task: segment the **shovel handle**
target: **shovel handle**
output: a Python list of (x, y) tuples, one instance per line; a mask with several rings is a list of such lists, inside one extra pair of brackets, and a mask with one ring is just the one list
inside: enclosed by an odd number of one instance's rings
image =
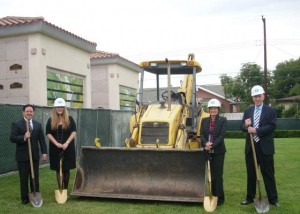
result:
[(63, 155), (64, 151), (62, 151), (59, 156), (60, 156), (59, 167), (59, 186), (61, 187), (58, 187), (62, 190), (64, 189), (63, 182), (63, 176), (62, 169), (63, 159)]
[(207, 163), (207, 169), (208, 183), (208, 192), (209, 190), (208, 194), (209, 192), (209, 197), (213, 196), (212, 195), (212, 191), (211, 176), (211, 170), (210, 165), (210, 161), (208, 158)]
[(207, 160), (207, 164), (208, 174), (208, 181), (211, 182), (211, 175), (210, 162), (211, 161)]
[(253, 157), (255, 168), (257, 180), (259, 179), (258, 176), (259, 172), (258, 174), (258, 166), (256, 153), (254, 144), (253, 135), (254, 134), (250, 134), (251, 145), (252, 149)]
[(254, 144), (253, 135), (254, 134), (250, 134), (251, 145), (252, 149), (253, 157), (255, 167), (256, 175), (257, 184), (259, 193), (259, 198), (261, 198), (261, 190), (260, 185), (259, 172), (259, 168), (258, 166), (256, 153)]
[[(28, 148), (29, 156), (30, 163), (31, 175), (34, 182), (34, 177), (33, 162), (32, 153), (31, 144), (31, 140), (30, 136), (27, 140), (28, 144)], [(29, 129), (29, 122), (26, 118), (26, 130), (28, 133)], [(33, 181), (34, 190), (35, 192), (35, 184)]]

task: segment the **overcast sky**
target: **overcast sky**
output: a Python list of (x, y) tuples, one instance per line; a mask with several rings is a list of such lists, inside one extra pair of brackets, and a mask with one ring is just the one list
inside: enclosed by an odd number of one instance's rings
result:
[(68, 0), (0, 0), (0, 16), (26, 16), (30, 17), (42, 16), (49, 22), (89, 41), (97, 42), (97, 50), (116, 53), (137, 64), (142, 61), (168, 58), (173, 59), (187, 59), (188, 53), (194, 53), (197, 61), (202, 65), (203, 71), (198, 77), (197, 84), (220, 84), (219, 74), (237, 75), (243, 63), (254, 62), (264, 67), (263, 35), (263, 27), (262, 14), (266, 20), (268, 70), (274, 70), (278, 63), (287, 60), (300, 58), (300, 0), (157, 0)]

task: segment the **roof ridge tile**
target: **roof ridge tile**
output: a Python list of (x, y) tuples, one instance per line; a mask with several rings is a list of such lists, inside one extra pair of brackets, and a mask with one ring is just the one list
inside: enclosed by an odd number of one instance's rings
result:
[(45, 21), (44, 17), (40, 16), (34, 17), (29, 17), (11, 16), (5, 16), (7, 17), (0, 18), (0, 28), (4, 28), (6, 27), (22, 25), (29, 24), (36, 24), (34, 23), (42, 22), (53, 27), (57, 29), (65, 32), (80, 39), (92, 44), (93, 45), (98, 45), (94, 42), (92, 42), (85, 39), (70, 32), (57, 26), (46, 21)]

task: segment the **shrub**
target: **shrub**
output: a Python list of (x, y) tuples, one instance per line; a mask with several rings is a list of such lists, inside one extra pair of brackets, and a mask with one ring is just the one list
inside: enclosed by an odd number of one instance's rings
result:
[(297, 106), (293, 105), (291, 106), (286, 110), (283, 112), (284, 117), (287, 118), (296, 118), (297, 112)]
[[(300, 130), (275, 130), (274, 137), (277, 138), (295, 138), (300, 137)], [(246, 133), (241, 131), (227, 131), (226, 136), (226, 138), (244, 138), (246, 137)]]

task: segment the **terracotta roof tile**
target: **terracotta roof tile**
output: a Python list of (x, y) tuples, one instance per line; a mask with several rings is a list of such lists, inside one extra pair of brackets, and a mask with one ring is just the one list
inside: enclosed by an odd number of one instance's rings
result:
[(25, 17), (9, 16), (5, 16), (7, 17), (0, 18), (0, 28), (4, 28), (14, 26), (30, 24), (35, 24), (41, 22), (42, 22), (53, 27), (57, 29), (65, 32), (80, 39), (81, 39), (94, 45), (98, 45), (96, 43), (92, 42), (89, 41), (72, 33), (61, 28), (46, 21), (45, 21), (44, 17)]
[(90, 58), (92, 59), (103, 58), (112, 58), (117, 57), (120, 55), (116, 53), (112, 53), (101, 51), (97, 51), (97, 52), (90, 54)]
[(118, 64), (127, 67), (132, 70), (140, 73), (141, 69), (138, 64), (137, 64), (122, 57), (118, 54), (117, 53), (113, 53), (102, 51), (97, 51), (90, 54), (90, 58), (92, 65), (97, 65), (98, 63), (98, 61), (102, 61), (102, 62), (110, 64)]
[(42, 17), (23, 17), (7, 16), (8, 17), (1, 18), (0, 21), (0, 27), (4, 27), (16, 25), (19, 25), (31, 23), (35, 23), (39, 22), (44, 21), (44, 18)]

